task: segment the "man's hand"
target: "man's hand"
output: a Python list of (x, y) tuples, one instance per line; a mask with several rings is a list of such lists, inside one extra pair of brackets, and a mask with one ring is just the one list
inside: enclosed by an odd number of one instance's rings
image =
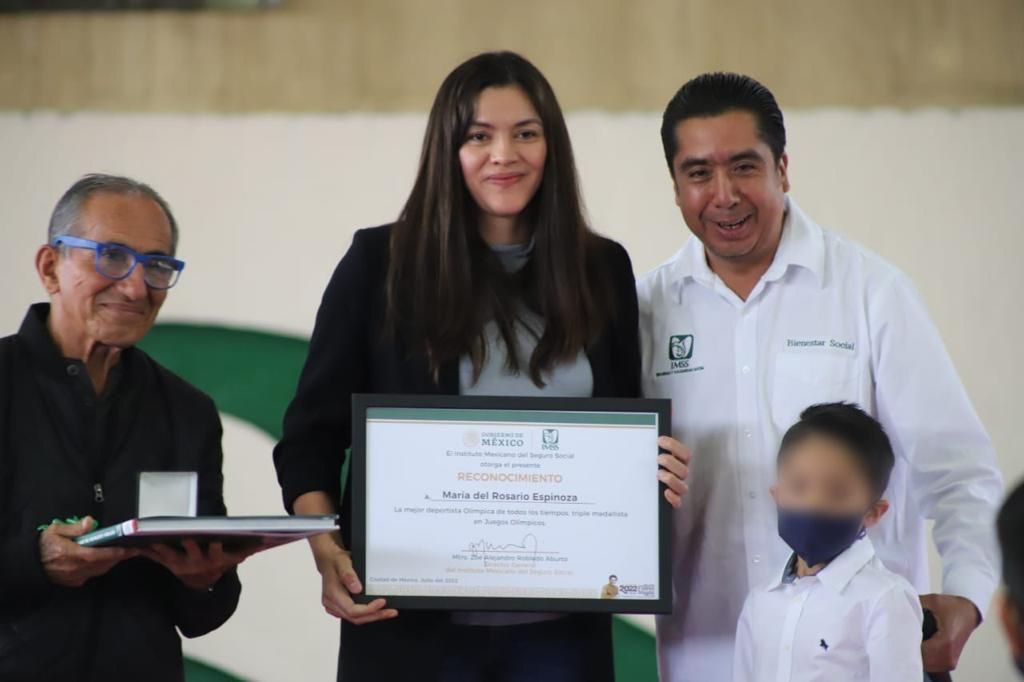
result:
[(963, 597), (937, 594), (927, 594), (920, 597), (922, 607), (931, 611), (936, 619), (937, 631), (934, 636), (922, 643), (922, 656), (925, 671), (931, 673), (949, 672), (955, 670), (964, 647), (968, 639), (979, 624), (979, 617), (977, 609), (971, 601)]
[(353, 568), (350, 552), (343, 547), (337, 533), (318, 535), (311, 540), (316, 566), (322, 577), (322, 606), (331, 615), (356, 625), (362, 625), (396, 617), (399, 612), (394, 609), (385, 609), (385, 599), (376, 599), (367, 604), (356, 604), (350, 595), (362, 592), (362, 585)]
[(70, 587), (79, 587), (92, 578), (105, 574), (119, 562), (137, 555), (137, 551), (120, 548), (93, 548), (80, 546), (72, 539), (92, 530), (95, 523), (91, 517), (87, 517), (81, 521), (72, 525), (57, 523), (52, 524), (41, 533), (39, 541), (41, 561), (43, 569), (50, 581), (58, 585)]
[(667, 486), (664, 495), (669, 504), (678, 509), (682, 503), (682, 497), (686, 494), (688, 487), (686, 480), (688, 476), (691, 452), (684, 444), (677, 440), (663, 435), (657, 442), (661, 449), (666, 450), (668, 454), (658, 454), (658, 479)]
[(194, 540), (183, 540), (182, 545), (184, 552), (163, 544), (153, 545), (140, 551), (142, 555), (164, 566), (188, 587), (197, 590), (204, 590), (213, 586), (223, 574), (263, 548), (259, 546), (235, 552), (225, 552), (221, 542), (211, 543), (205, 553)]

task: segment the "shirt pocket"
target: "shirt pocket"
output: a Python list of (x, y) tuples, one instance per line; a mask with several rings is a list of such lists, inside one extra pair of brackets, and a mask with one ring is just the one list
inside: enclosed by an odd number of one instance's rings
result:
[(801, 412), (811, 405), (842, 401), (858, 403), (858, 369), (854, 357), (833, 353), (814, 353), (780, 352), (776, 358), (771, 401), (772, 419), (777, 428), (783, 432), (798, 421)]

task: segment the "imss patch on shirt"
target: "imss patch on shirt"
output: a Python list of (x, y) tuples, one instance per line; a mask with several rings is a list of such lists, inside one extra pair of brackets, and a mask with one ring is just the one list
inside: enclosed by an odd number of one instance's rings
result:
[(667, 370), (656, 372), (657, 377), (701, 371), (704, 367), (693, 362), (695, 347), (695, 334), (675, 334), (668, 338)]

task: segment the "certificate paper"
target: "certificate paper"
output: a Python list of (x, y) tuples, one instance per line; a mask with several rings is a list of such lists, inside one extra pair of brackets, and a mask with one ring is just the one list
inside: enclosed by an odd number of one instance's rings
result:
[(359, 395), (354, 397), (353, 446), (353, 546), (356, 569), (365, 586), (363, 600), (385, 596), (391, 606), (402, 608), (646, 612), (669, 611), (668, 542), (669, 509), (657, 477), (657, 436), (668, 431), (669, 402), (661, 400), (561, 399)]

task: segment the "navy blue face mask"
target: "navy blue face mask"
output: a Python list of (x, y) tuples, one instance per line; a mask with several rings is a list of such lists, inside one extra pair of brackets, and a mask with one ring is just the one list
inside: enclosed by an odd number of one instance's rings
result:
[(849, 547), (864, 534), (863, 521), (863, 514), (847, 515), (829, 515), (813, 512), (792, 510), (780, 507), (778, 511), (778, 534), (809, 567), (830, 561)]

